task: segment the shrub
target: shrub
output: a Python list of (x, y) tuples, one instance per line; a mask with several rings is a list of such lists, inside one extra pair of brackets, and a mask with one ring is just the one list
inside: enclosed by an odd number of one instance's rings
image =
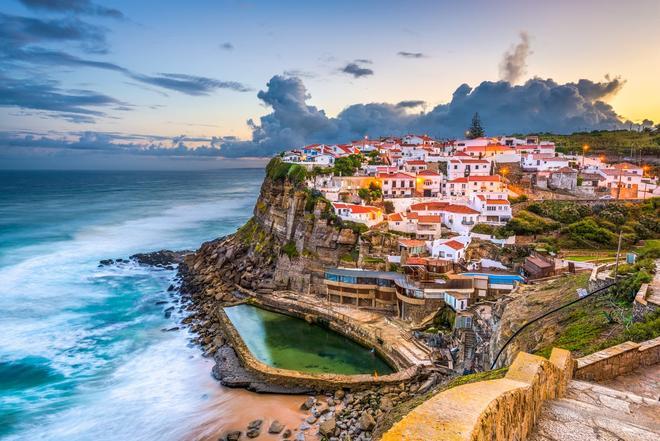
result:
[(526, 210), (522, 210), (506, 224), (504, 231), (523, 235), (538, 234), (551, 231), (559, 227), (559, 223), (545, 218)]
[(516, 197), (511, 197), (510, 196), (509, 201), (511, 204), (515, 204), (525, 202), (528, 200), (528, 196), (526, 194), (522, 194)]
[(289, 241), (282, 247), (282, 251), (291, 259), (298, 257), (299, 254), (297, 250), (295, 242), (291, 241)]
[(299, 184), (304, 182), (307, 177), (307, 173), (306, 169), (302, 166), (298, 164), (294, 164), (289, 167), (287, 174), (288, 179), (295, 184)]
[(392, 201), (387, 200), (387, 201), (384, 202), (384, 206), (385, 212), (386, 214), (390, 214), (395, 212), (395, 207)]

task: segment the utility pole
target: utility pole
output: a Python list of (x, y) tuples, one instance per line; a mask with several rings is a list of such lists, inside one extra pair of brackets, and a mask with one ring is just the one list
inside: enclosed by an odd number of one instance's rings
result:
[(622, 237), (622, 228), (620, 227), (618, 239), (618, 243), (617, 250), (615, 268), (614, 277), (615, 283), (618, 275), (619, 260), (621, 247)]

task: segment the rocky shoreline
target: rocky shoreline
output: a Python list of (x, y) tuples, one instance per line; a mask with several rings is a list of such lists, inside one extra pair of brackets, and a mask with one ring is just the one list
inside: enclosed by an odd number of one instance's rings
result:
[[(285, 387), (266, 383), (257, 378), (242, 366), (234, 350), (228, 343), (214, 312), (219, 307), (233, 305), (243, 300), (233, 286), (232, 280), (218, 284), (217, 278), (212, 285), (213, 290), (209, 296), (208, 284), (200, 283), (199, 274), (190, 267), (192, 254), (187, 251), (178, 252), (164, 250), (156, 252), (135, 254), (128, 259), (111, 259), (100, 262), (101, 266), (133, 262), (162, 269), (179, 269), (175, 281), (168, 289), (184, 318), (174, 327), (162, 331), (178, 330), (183, 325), (193, 333), (192, 342), (200, 346), (204, 357), (212, 357), (215, 362), (211, 374), (226, 387), (244, 388), (257, 393), (292, 394), (309, 395), (301, 404), (301, 409), (310, 413), (298, 427), (285, 427), (275, 420), (269, 427), (263, 426), (263, 420), (252, 421), (247, 427), (232, 429), (221, 437), (219, 441), (228, 441), (255, 438), (264, 431), (282, 438), (299, 441), (323, 438), (329, 441), (371, 441), (373, 431), (381, 418), (396, 406), (414, 397), (427, 392), (442, 380), (442, 376), (434, 375), (424, 380), (390, 386), (381, 386), (353, 393), (342, 389), (331, 391), (315, 391), (292, 384)], [(231, 242), (230, 237), (214, 241), (215, 245)], [(171, 306), (164, 310), (165, 317), (175, 307)]]

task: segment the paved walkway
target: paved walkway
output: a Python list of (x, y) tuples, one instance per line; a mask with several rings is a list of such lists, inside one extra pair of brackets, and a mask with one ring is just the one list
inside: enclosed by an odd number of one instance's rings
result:
[[(655, 399), (647, 398), (628, 391), (622, 391), (596, 384), (579, 381), (571, 381), (566, 398), (547, 402), (544, 406), (535, 431), (529, 439), (533, 441), (657, 441), (660, 437), (660, 403)], [(627, 381), (622, 378), (612, 386), (628, 387), (635, 378), (639, 378), (640, 373), (630, 375)]]
[[(652, 399), (656, 401), (660, 400), (660, 363), (650, 367), (640, 368), (628, 374), (617, 377), (614, 379), (598, 383), (602, 386), (621, 391), (626, 391), (644, 397)], [(657, 416), (660, 420), (660, 415)]]

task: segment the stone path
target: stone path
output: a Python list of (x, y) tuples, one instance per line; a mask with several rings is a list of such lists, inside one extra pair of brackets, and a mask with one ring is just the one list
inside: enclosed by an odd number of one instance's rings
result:
[[(625, 391), (657, 401), (660, 400), (660, 363), (652, 366), (640, 368), (628, 374), (619, 376), (611, 380), (604, 381), (598, 383), (602, 386), (621, 391)], [(660, 415), (657, 416), (660, 420)]]
[[(660, 403), (655, 399), (643, 397), (631, 392), (617, 390), (600, 385), (574, 380), (569, 386), (567, 397), (548, 402), (544, 406), (535, 430), (529, 441), (588, 441), (592, 440), (609, 441), (655, 441), (660, 439)], [(622, 378), (618, 384), (622, 386), (625, 384)]]

